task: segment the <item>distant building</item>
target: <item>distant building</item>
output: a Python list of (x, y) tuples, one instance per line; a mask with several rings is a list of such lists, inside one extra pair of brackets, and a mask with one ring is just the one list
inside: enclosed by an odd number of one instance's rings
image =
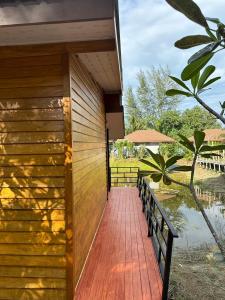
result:
[[(206, 142), (210, 144), (219, 143), (225, 143), (225, 129), (206, 129), (205, 131), (204, 129), (205, 135), (205, 142)], [(190, 139), (190, 141), (194, 141), (194, 137), (192, 136)]]
[[(204, 129), (205, 135), (205, 144), (207, 144), (212, 145), (225, 143), (225, 129), (206, 129), (205, 131)], [(221, 150), (223, 151), (213, 151), (216, 153), (220, 155), (221, 156), (215, 156), (214, 155), (213, 160), (220, 160), (224, 161), (225, 157), (225, 150)], [(189, 140), (193, 142), (194, 141), (194, 137), (192, 136)]]
[(151, 129), (147, 130), (139, 130), (135, 131), (130, 134), (126, 135), (124, 139), (134, 143), (136, 147), (137, 146), (142, 146), (142, 145), (149, 149), (155, 153), (158, 153), (160, 144), (165, 143), (173, 143), (176, 141), (175, 140), (155, 130)]

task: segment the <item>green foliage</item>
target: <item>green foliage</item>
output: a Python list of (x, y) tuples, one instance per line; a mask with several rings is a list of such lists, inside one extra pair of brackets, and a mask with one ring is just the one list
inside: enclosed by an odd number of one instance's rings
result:
[(171, 89), (167, 91), (166, 94), (168, 96), (185, 95), (183, 96), (191, 97), (192, 95), (192, 94), (181, 90)]
[(222, 104), (220, 101), (220, 105), (222, 110), (221, 111), (221, 115), (223, 116), (225, 112), (225, 100)]
[[(217, 120), (209, 113), (204, 109), (199, 106), (194, 107), (186, 110), (182, 112), (171, 110), (173, 111), (168, 111), (163, 113), (160, 119), (158, 120), (156, 129), (163, 133), (172, 137), (173, 138), (177, 139), (179, 133), (189, 137), (193, 135), (195, 130), (202, 130), (214, 128), (221, 128), (221, 126)], [(173, 144), (170, 145), (173, 147)]]
[(185, 15), (186, 17), (202, 26), (208, 28), (208, 25), (206, 20), (200, 9), (196, 3), (195, 5), (195, 2), (191, 0), (166, 0), (172, 7)]
[(129, 86), (125, 94), (125, 106), (126, 134), (130, 133), (137, 130), (151, 128), (155, 128), (156, 126), (157, 118), (159, 118), (163, 112), (171, 109), (179, 103), (181, 97), (177, 96), (173, 97), (169, 96), (165, 96), (165, 93), (168, 88), (176, 88), (177, 84), (167, 75), (169, 71), (167, 68), (159, 67), (158, 69), (153, 67), (150, 71), (145, 72), (141, 71), (137, 74), (138, 86), (136, 92), (133, 92), (132, 88)]
[[(163, 155), (153, 153), (151, 150), (147, 149), (149, 153), (153, 160), (153, 162), (147, 161), (141, 158), (141, 162), (151, 167), (150, 173), (153, 181), (156, 182), (163, 180), (164, 184), (169, 185), (174, 181), (169, 175), (175, 172), (186, 172), (193, 171), (195, 167), (195, 164), (191, 166), (183, 165), (179, 165), (175, 164), (184, 157), (181, 155), (174, 155), (166, 160)], [(202, 131), (194, 131), (194, 142), (192, 142), (187, 138), (183, 135), (179, 135), (180, 138), (179, 143), (189, 151), (190, 151), (196, 159), (198, 155), (210, 158), (216, 155), (220, 155), (213, 151), (225, 150), (225, 145), (214, 145), (216, 146), (205, 145), (205, 133)]]
[(220, 154), (216, 153), (214, 153), (214, 151), (218, 151), (225, 150), (225, 144), (215, 145), (205, 145), (205, 133), (202, 131), (195, 131), (194, 134), (194, 142), (192, 142), (185, 137), (185, 136), (180, 135), (180, 143), (189, 150), (196, 156), (199, 155), (204, 157), (211, 158), (214, 156), (220, 156)]
[(194, 61), (186, 66), (182, 72), (181, 75), (182, 80), (185, 81), (189, 80), (199, 72), (209, 61), (212, 58), (213, 54), (211, 53), (208, 54), (203, 56)]
[(210, 65), (206, 67), (202, 73), (200, 77), (197, 81), (198, 90), (201, 90), (204, 86), (204, 85), (209, 77), (214, 73), (216, 68), (214, 67), (216, 66)]
[[(202, 130), (214, 128), (221, 128), (221, 126), (217, 120), (209, 113), (199, 106), (194, 107), (186, 110), (182, 112), (176, 111), (168, 111), (164, 113), (157, 123), (157, 129), (164, 134), (168, 135), (175, 139), (175, 140), (179, 140), (179, 134), (189, 137), (193, 135), (195, 130)], [(165, 156), (169, 157), (175, 155), (184, 155), (187, 160), (191, 160), (193, 155), (192, 156), (191, 152), (177, 142), (176, 143), (166, 144), (160, 144), (160, 152)]]
[(182, 114), (181, 117), (183, 121), (183, 126), (181, 132), (182, 134), (187, 136), (189, 137), (193, 135), (195, 130), (202, 130), (216, 128), (221, 128), (221, 126), (217, 119), (203, 108), (200, 106), (196, 106), (190, 109), (186, 109)]
[[(189, 59), (188, 64), (192, 63), (197, 60), (202, 58), (207, 55), (211, 54), (211, 57), (208, 58), (211, 59), (215, 51), (218, 47), (225, 48), (224, 37), (225, 39), (225, 25), (217, 18), (206, 18), (201, 11), (201, 10), (195, 2), (191, 0), (166, 0), (172, 7), (182, 13), (191, 20), (204, 27), (207, 35), (198, 35), (188, 36), (184, 37), (176, 42), (175, 41), (175, 46), (181, 49), (185, 49), (197, 46), (204, 44), (209, 44), (196, 53)], [(209, 27), (207, 21), (214, 25), (214, 28)]]
[(112, 153), (113, 153), (115, 158), (120, 159), (135, 158), (133, 157), (140, 159), (145, 158), (148, 154), (146, 149), (144, 145), (140, 145), (139, 147), (135, 147), (135, 144), (132, 142), (125, 140), (117, 140), (113, 145), (113, 149)]
[[(194, 97), (202, 106), (203, 101), (199, 97), (200, 94), (207, 90), (209, 86), (221, 78), (222, 77), (214, 77), (210, 79), (210, 77), (216, 70), (215, 66), (211, 65), (207, 66), (201, 71), (203, 64), (207, 63), (212, 54), (209, 54), (188, 65), (183, 69), (181, 76), (182, 80), (173, 76), (169, 77), (180, 86), (184, 90), (177, 90), (171, 89), (166, 91), (166, 95), (171, 96), (181, 94), (187, 97)], [(223, 104), (221, 104), (222, 111), (220, 115), (223, 116), (224, 112)], [(190, 81), (190, 87), (183, 81)], [(213, 111), (213, 114), (219, 118), (217, 113), (212, 110), (209, 112)], [(203, 106), (206, 108), (209, 106), (205, 105)]]
[(144, 121), (142, 117), (141, 119), (141, 112), (138, 106), (136, 97), (135, 96), (131, 87), (128, 87), (128, 88), (125, 95), (125, 99), (126, 115), (126, 132), (127, 134), (132, 132), (136, 130), (142, 129), (146, 129), (146, 126)]
[(204, 35), (190, 35), (192, 36), (187, 36), (181, 39), (176, 42), (175, 43), (175, 47), (182, 49), (186, 49), (190, 48), (204, 44), (207, 44), (214, 41), (213, 40), (211, 37)]
[(186, 166), (177, 166), (176, 163), (184, 156), (174, 156), (166, 160), (165, 159), (160, 153), (156, 154), (151, 151), (152, 150), (146, 149), (149, 153), (153, 160), (153, 162), (151, 162), (143, 159), (139, 160), (150, 167), (151, 167), (150, 174), (151, 177), (154, 182), (158, 182), (162, 180), (165, 185), (170, 185), (172, 182), (168, 175), (177, 171), (180, 171), (181, 167), (183, 171), (190, 171), (190, 167)]
[[(181, 74), (181, 80), (172, 76), (170, 78), (185, 90), (177, 90), (171, 89), (166, 92), (166, 95), (174, 96), (177, 95), (182, 95), (188, 97), (192, 96), (218, 119), (220, 119), (225, 125), (225, 118), (223, 117), (225, 110), (225, 106), (221, 105), (222, 110), (220, 114), (215, 111), (214, 109), (209, 107), (198, 95), (208, 89), (213, 83), (220, 79), (218, 76), (210, 79), (208, 78), (215, 72), (215, 67), (211, 65), (205, 68), (200, 76), (200, 72), (212, 58), (216, 52), (225, 49), (225, 25), (217, 18), (205, 18), (197, 4), (191, 0), (166, 0), (172, 7), (182, 13), (191, 20), (204, 27), (207, 35), (189, 35), (175, 42), (175, 46), (181, 49), (186, 49), (205, 44), (207, 45), (192, 55), (188, 61), (188, 65), (183, 70)], [(193, 91), (183, 82), (191, 80)], [(211, 23), (209, 28), (207, 21)]]
[(188, 61), (188, 64), (194, 63), (196, 61), (202, 58), (207, 55), (211, 55), (210, 58), (211, 59), (213, 57), (214, 53), (213, 51), (218, 47), (220, 43), (219, 43), (216, 42), (212, 43), (206, 46), (191, 56)]
[(175, 89), (178, 85), (172, 79), (168, 77), (169, 69), (161, 67), (157, 68), (152, 67), (148, 72), (140, 71), (137, 75), (138, 84), (136, 92), (135, 92), (129, 87), (125, 95), (126, 111), (126, 132), (129, 133), (140, 129), (155, 128), (156, 126), (157, 119), (160, 118), (163, 112), (169, 110), (178, 105), (180, 101), (180, 95), (173, 97), (165, 95), (166, 90), (170, 89)]
[(124, 142), (123, 140), (121, 141), (119, 140), (115, 142), (113, 146), (113, 149), (117, 151), (118, 158), (120, 159), (124, 158), (123, 152), (124, 146)]
[(194, 148), (193, 142), (192, 142), (187, 138), (185, 136), (180, 134), (180, 136), (179, 134), (180, 139), (179, 143), (183, 146), (187, 148), (189, 151), (194, 152), (195, 150), (195, 146)]
[(169, 144), (166, 143), (160, 144), (159, 151), (163, 156), (168, 157), (172, 157), (174, 155), (182, 155), (180, 154), (186, 155), (185, 150), (184, 152), (182, 148), (181, 150), (180, 144), (177, 142)]
[(127, 141), (126, 142), (126, 146), (127, 152), (129, 157), (133, 157), (135, 154), (135, 147), (133, 142)]
[(144, 145), (142, 145), (137, 148), (136, 149), (135, 153), (135, 157), (139, 159), (143, 159), (143, 158), (147, 157), (148, 154), (146, 149)]

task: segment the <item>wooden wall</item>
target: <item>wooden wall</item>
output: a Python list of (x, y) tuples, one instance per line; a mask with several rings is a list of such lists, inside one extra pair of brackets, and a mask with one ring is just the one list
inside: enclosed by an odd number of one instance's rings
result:
[(0, 182), (1, 186), (0, 201), (0, 299), (21, 300), (25, 299), (40, 300), (66, 300), (66, 272), (65, 249), (66, 245), (65, 232), (64, 163), (65, 159), (64, 150), (64, 139), (63, 84), (62, 55), (44, 56), (37, 57), (0, 58)]
[(74, 233), (75, 282), (76, 284), (88, 253), (103, 211), (107, 197), (106, 168), (106, 143), (105, 120), (105, 114), (102, 91), (76, 57), (72, 55), (70, 63), (71, 86), (72, 108), (72, 130), (73, 152), (73, 194), (74, 216), (74, 225), (75, 235)]

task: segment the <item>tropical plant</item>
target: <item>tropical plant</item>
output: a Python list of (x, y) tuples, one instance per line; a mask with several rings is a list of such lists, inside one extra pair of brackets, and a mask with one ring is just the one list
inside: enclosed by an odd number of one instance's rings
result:
[[(192, 21), (205, 28), (206, 35), (193, 35), (187, 36), (175, 42), (175, 47), (182, 49), (186, 49), (201, 45), (205, 45), (202, 49), (193, 54), (188, 61), (188, 65), (182, 70), (180, 78), (169, 76), (181, 88), (177, 89), (172, 88), (166, 91), (166, 95), (171, 97), (181, 95), (187, 97), (192, 97), (207, 111), (223, 123), (225, 125), (225, 102), (219, 102), (221, 108), (220, 112), (209, 106), (201, 96), (204, 92), (211, 88), (211, 85), (220, 79), (219, 75), (212, 77), (216, 69), (214, 65), (207, 65), (217, 52), (225, 49), (225, 25), (217, 18), (206, 18), (203, 14), (201, 10), (195, 2), (191, 0), (166, 0), (172, 7), (183, 14)], [(163, 180), (165, 184), (175, 183), (184, 186), (190, 190), (196, 203), (202, 214), (223, 256), (225, 257), (225, 250), (218, 236), (206, 214), (202, 205), (198, 199), (194, 187), (194, 178), (197, 159), (199, 155), (206, 158), (212, 158), (219, 155), (213, 151), (225, 150), (225, 145), (215, 145), (217, 146), (204, 145), (204, 141), (205, 135), (203, 131), (195, 131), (194, 136), (194, 143), (190, 142), (184, 135), (180, 135), (180, 144), (188, 149), (193, 155), (192, 166), (179, 166), (173, 165), (181, 158), (174, 156), (166, 161), (161, 154), (157, 155), (150, 153), (155, 163), (144, 162), (153, 168), (152, 179), (155, 181)], [(191, 175), (189, 184), (178, 182), (169, 175), (180, 171), (190, 171)]]
[(126, 146), (128, 157), (133, 157), (135, 154), (135, 146), (133, 142), (127, 141)]
[[(201, 94), (208, 90), (213, 83), (221, 78), (217, 76), (210, 78), (215, 71), (215, 67), (212, 65), (205, 67), (217, 52), (225, 49), (225, 24), (217, 18), (211, 18), (205, 17), (197, 4), (191, 0), (166, 0), (168, 4), (172, 6), (175, 9), (183, 14), (192, 21), (205, 28), (206, 35), (192, 35), (184, 37), (175, 42), (175, 47), (182, 49), (186, 49), (201, 45), (205, 45), (202, 49), (193, 54), (188, 61), (188, 65), (183, 70), (181, 74), (181, 79), (173, 76), (169, 77), (178, 84), (182, 89), (169, 89), (166, 94), (169, 96), (173, 96), (182, 95), (188, 97), (194, 97), (200, 105), (222, 122), (225, 125), (225, 102), (220, 102), (221, 112), (219, 113), (211, 107), (202, 99)], [(190, 80), (190, 84), (185, 84)]]
[(124, 157), (124, 142), (123, 140), (119, 140), (115, 142), (113, 146), (114, 152), (119, 159), (125, 158)]
[(136, 152), (135, 156), (139, 159), (142, 159), (146, 157), (147, 155), (148, 157), (147, 148), (143, 145), (138, 146), (140, 147), (136, 147)]
[[(222, 254), (225, 259), (225, 250), (223, 245), (212, 224), (204, 210), (203, 206), (197, 196), (194, 186), (194, 179), (197, 160), (199, 156), (206, 158), (211, 158), (215, 156), (220, 156), (215, 151), (225, 150), (225, 144), (217, 145), (205, 145), (205, 133), (202, 131), (194, 131), (194, 142), (192, 142), (183, 135), (180, 135), (180, 144), (192, 152), (193, 158), (192, 165), (189, 166), (185, 165), (177, 165), (178, 161), (183, 158), (183, 156), (177, 155), (173, 156), (166, 160), (160, 153), (156, 154), (151, 151), (152, 150), (147, 149), (153, 160), (153, 162), (148, 161), (144, 159), (141, 159), (141, 162), (151, 167), (150, 173), (151, 177), (154, 182), (158, 182), (162, 180), (164, 184), (169, 185), (173, 183), (186, 188), (189, 189), (195, 201), (197, 206), (206, 222), (208, 227), (212, 234)], [(190, 179), (189, 183), (178, 182), (173, 178), (173, 174), (177, 172), (191, 172)]]
[(116, 157), (120, 159), (128, 158), (129, 157), (133, 157), (135, 154), (135, 148), (134, 143), (126, 140), (117, 140), (113, 145), (113, 152)]

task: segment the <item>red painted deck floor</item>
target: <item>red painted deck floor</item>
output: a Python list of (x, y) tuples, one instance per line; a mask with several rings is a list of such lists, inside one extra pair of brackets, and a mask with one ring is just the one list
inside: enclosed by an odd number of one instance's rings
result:
[(142, 212), (141, 202), (138, 196), (138, 192), (136, 188), (112, 188), (103, 218), (91, 250), (87, 263), (76, 292), (75, 300), (101, 300), (105, 299), (110, 300), (156, 300), (161, 299), (162, 284), (154, 252), (151, 241), (147, 236), (147, 227), (145, 218)]

